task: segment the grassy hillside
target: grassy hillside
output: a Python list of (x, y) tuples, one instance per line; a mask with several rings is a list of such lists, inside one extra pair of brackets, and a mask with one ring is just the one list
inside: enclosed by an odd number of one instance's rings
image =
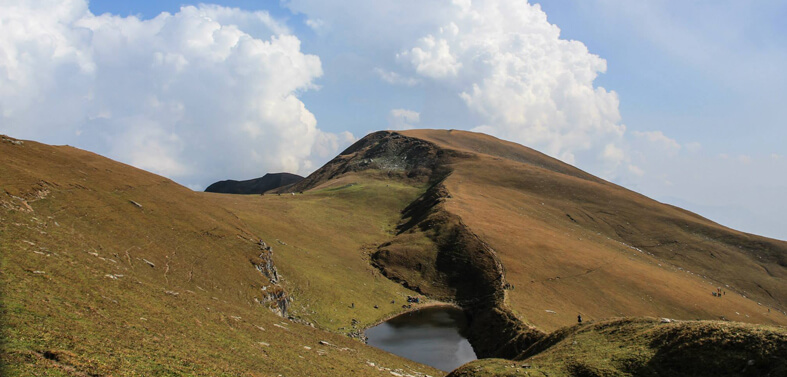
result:
[(490, 359), (468, 363), (448, 375), (454, 377), (548, 376), (553, 377), (576, 376), (787, 376), (787, 332), (784, 328), (708, 321), (694, 321), (663, 323), (659, 320), (650, 318), (626, 318), (568, 327), (557, 331), (515, 360)]
[(289, 293), (295, 300), (291, 307), (293, 314), (322, 328), (344, 333), (367, 326), (402, 310), (401, 306), (406, 303), (406, 296), (414, 293), (387, 279), (369, 263), (370, 255), (378, 245), (391, 238), (402, 209), (424, 190), (420, 187), (395, 181), (382, 180), (372, 174), (348, 174), (302, 194), (292, 195), (237, 196), (206, 194), (208, 200), (233, 212), (256, 234), (271, 240), (275, 249), (274, 258)]
[[(514, 355), (543, 336), (537, 330), (550, 331), (575, 323), (578, 313), (590, 321), (622, 316), (653, 316), (686, 319), (716, 319), (769, 324), (787, 324), (784, 308), (786, 243), (730, 230), (689, 212), (654, 201), (524, 147), (479, 134), (457, 131), (415, 130), (399, 133), (379, 132), (367, 136), (299, 184), (302, 190), (333, 184), (362, 172), (402, 182), (417, 176), (435, 186), (407, 207), (392, 239), (378, 246), (372, 261), (391, 279), (441, 300), (457, 300), (469, 309), (477, 325), (474, 345), (484, 353)], [(512, 339), (506, 343), (478, 344), (486, 339)], [(720, 298), (710, 294), (720, 288), (725, 293)]]
[[(245, 224), (239, 217), (209, 200), (210, 194), (195, 193), (168, 180), (78, 149), (4, 139), (0, 144), (0, 279), (2, 298), (2, 375), (246, 375), (250, 376), (303, 375), (390, 375), (390, 368), (411, 375), (443, 373), (377, 350), (349, 338), (283, 319), (261, 304), (275, 286), (254, 266), (261, 263), (260, 238), (274, 247), (274, 259), (288, 255), (286, 246), (276, 243), (276, 238), (298, 247), (294, 232), (277, 234)], [(366, 309), (363, 319), (368, 322), (394, 312), (392, 307)], [(391, 282), (381, 292), (393, 296), (404, 290)], [(293, 307), (309, 297), (294, 292)], [(399, 187), (402, 196), (417, 192), (417, 188)], [(331, 323), (328, 315), (311, 318), (316, 322)], [(266, 214), (272, 218), (278, 215), (275, 209)], [(286, 267), (280, 272), (295, 277)], [(371, 303), (358, 298), (363, 308)], [(274, 205), (288, 205), (283, 199)]]
[[(414, 130), (402, 134), (435, 143), (440, 148), (454, 150), (456, 157), (446, 161), (452, 172), (443, 183), (449, 197), (441, 204), (445, 211), (456, 215), (496, 253), (505, 268), (505, 280), (514, 287), (507, 291), (507, 304), (529, 322), (545, 330), (551, 330), (574, 323), (578, 314), (590, 320), (622, 316), (653, 316), (687, 319), (723, 319), (753, 323), (786, 324), (787, 318), (783, 312), (787, 305), (787, 242), (745, 234), (720, 226), (696, 215), (655, 201), (602, 180), (526, 148), (484, 135), (458, 131)], [(719, 299), (710, 294), (720, 286), (727, 293)]]
[[(358, 336), (364, 328), (404, 310), (405, 298), (416, 290), (436, 299), (456, 302), (469, 310), (471, 343), (484, 355), (503, 355), (520, 361), (486, 360), (461, 368), (455, 375), (513, 375), (541, 371), (548, 375), (618, 375), (622, 373), (681, 373), (675, 365), (718, 352), (730, 352), (720, 367), (736, 372), (740, 360), (754, 360), (752, 371), (780, 372), (781, 364), (769, 361), (784, 344), (784, 327), (753, 326), (731, 321), (768, 325), (787, 325), (787, 243), (734, 231), (678, 208), (658, 203), (522, 146), (475, 133), (437, 130), (414, 130), (401, 133), (379, 132), (369, 135), (289, 190), (299, 194), (229, 195), (193, 192), (168, 180), (80, 150), (3, 138), (0, 146), (0, 266), (3, 373), (26, 376), (35, 370), (50, 375), (392, 375), (443, 375), (438, 371), (373, 349), (345, 335)], [(720, 321), (681, 321), (664, 324), (651, 319), (607, 319), (630, 316)], [(574, 326), (578, 313), (593, 323)], [(269, 311), (284, 307), (289, 320)], [(726, 293), (718, 298), (710, 294), (720, 287)]]

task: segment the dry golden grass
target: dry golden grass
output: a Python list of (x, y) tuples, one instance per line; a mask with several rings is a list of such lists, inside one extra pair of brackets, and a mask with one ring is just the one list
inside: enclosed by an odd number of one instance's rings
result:
[[(787, 243), (733, 231), (683, 210), (650, 200), (529, 149), (480, 134), (455, 131), (413, 130), (402, 134), (434, 143), (447, 154), (424, 145), (407, 160), (395, 154), (409, 141), (398, 139), (385, 151), (387, 158), (365, 171), (358, 160), (349, 172), (324, 181), (316, 174), (317, 186), (299, 195), (224, 195), (193, 192), (168, 180), (75, 148), (0, 141), (0, 277), (2, 284), (2, 361), (7, 375), (26, 375), (41, 369), (47, 375), (279, 375), (390, 375), (388, 370), (370, 367), (367, 363), (436, 375), (440, 372), (376, 350), (343, 336), (403, 310), (404, 297), (412, 292), (382, 276), (369, 262), (378, 246), (396, 238), (400, 255), (418, 258), (414, 265), (436, 263), (438, 234), (411, 233), (395, 236), (404, 208), (427, 189), (420, 178), (429, 176), (430, 169), (452, 172), (443, 183), (448, 196), (439, 206), (497, 254), (514, 289), (506, 290), (506, 305), (525, 321), (548, 332), (574, 324), (579, 313), (588, 321), (625, 316), (713, 319), (784, 325), (787, 302)], [(290, 313), (318, 328), (285, 321), (257, 303), (271, 283), (251, 264), (258, 261), (260, 238), (274, 247), (273, 258), (292, 301)], [(644, 339), (635, 333), (652, 325), (634, 319), (618, 327), (636, 327), (634, 338), (604, 339), (594, 326), (588, 327), (588, 343), (602, 346)], [(544, 370), (570, 374), (560, 352), (544, 353)], [(384, 169), (406, 160), (419, 173), (408, 179)], [(434, 280), (415, 271), (397, 271), (422, 285)], [(710, 295), (720, 285), (727, 293), (720, 299)], [(430, 159), (427, 170), (412, 158)], [(337, 346), (319, 346), (320, 339)], [(594, 365), (606, 369), (603, 359)], [(434, 292), (451, 292), (448, 286)]]
[[(766, 324), (786, 324), (787, 318), (783, 313), (787, 302), (787, 270), (784, 265), (787, 254), (787, 243), (746, 234), (725, 228), (693, 214), (658, 202), (593, 177), (583, 172), (526, 148), (485, 135), (459, 131), (413, 130), (402, 134), (434, 142), (441, 147), (466, 152), (466, 157), (453, 159), (449, 165), (454, 171), (443, 183), (452, 197), (445, 204), (445, 210), (460, 216), (465, 224), (492, 247), (504, 263), (507, 281), (515, 287), (508, 291), (508, 304), (526, 320), (547, 331), (574, 323), (579, 313), (587, 320), (621, 316), (654, 316), (687, 319), (717, 319)], [(719, 285), (727, 292), (721, 299), (710, 295)]]
[[(251, 265), (260, 253), (257, 240), (264, 239), (275, 248), (276, 261), (287, 260), (289, 249), (276, 243), (276, 237), (301, 248), (296, 236), (308, 229), (307, 220), (279, 233), (249, 225), (228, 210), (214, 204), (209, 194), (195, 193), (164, 178), (73, 148), (48, 146), (29, 141), (20, 145), (0, 140), (0, 278), (2, 334), (0, 361), (3, 376), (51, 375), (230, 375), (234, 376), (319, 375), (389, 375), (389, 371), (367, 365), (369, 361), (388, 368), (439, 375), (439, 371), (390, 355), (343, 336), (288, 321), (254, 301), (262, 298), (267, 279)], [(357, 242), (370, 242), (384, 232), (385, 216), (375, 217), (374, 236), (359, 236)], [(369, 290), (393, 295), (404, 290), (391, 282), (382, 282)], [(383, 310), (365, 309), (363, 318), (370, 323), (374, 314), (381, 318), (394, 309), (386, 306)], [(398, 187), (398, 201), (416, 193), (418, 188)], [(309, 296), (297, 294), (298, 285), (289, 282), (295, 291), (296, 305)], [(331, 309), (327, 305), (319, 321), (329, 323)], [(357, 272), (369, 281), (379, 281), (367, 270)], [(274, 209), (288, 204), (270, 197)], [(327, 209), (333, 205), (330, 197), (321, 199)], [(327, 286), (339, 295), (347, 295), (337, 286)], [(280, 269), (300, 284), (289, 268)], [(358, 302), (364, 303), (366, 292), (359, 292)], [(297, 265), (298, 256), (292, 254), (292, 269)], [(302, 215), (315, 217), (320, 209)], [(356, 248), (351, 253), (361, 260)], [(322, 339), (331, 345), (318, 344)]]

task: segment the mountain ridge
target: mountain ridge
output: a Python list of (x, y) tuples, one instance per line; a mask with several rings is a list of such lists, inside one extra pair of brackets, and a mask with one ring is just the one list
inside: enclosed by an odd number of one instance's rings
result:
[(240, 181), (234, 180), (228, 180), (218, 181), (208, 186), (204, 191), (207, 192), (233, 194), (262, 194), (268, 191), (295, 184), (304, 178), (299, 175), (283, 172), (281, 173), (267, 173), (263, 176), (258, 178)]
[[(642, 195), (594, 177), (542, 154), (512, 143), (502, 142), (489, 136), (454, 130), (413, 130), (401, 132), (380, 131), (362, 139), (304, 180), (306, 189), (325, 186), (335, 178), (370, 170), (387, 177), (417, 178), (432, 185), (423, 196), (404, 210), (397, 234), (392, 240), (381, 245), (371, 259), (385, 276), (435, 298), (471, 302), (475, 289), (461, 288), (463, 284), (475, 287), (487, 284), (470, 276), (496, 275), (491, 266), (489, 271), (468, 272), (452, 261), (473, 258), (486, 250), (507, 271), (492, 290), (497, 298), (479, 306), (475, 303), (463, 305), (470, 315), (482, 317), (488, 332), (492, 322), (492, 332), (509, 335), (496, 338), (496, 344), (470, 339), (481, 355), (513, 357), (540, 339), (538, 328), (552, 330), (556, 319), (563, 317), (562, 324), (570, 324), (577, 312), (592, 320), (631, 314), (616, 310), (636, 310), (643, 315), (659, 315), (681, 318), (727, 319), (739, 311), (730, 310), (729, 306), (747, 309), (746, 319), (755, 311), (759, 320), (784, 322), (784, 258), (787, 253), (787, 243), (730, 230), (688, 211), (654, 201)], [(520, 244), (495, 243), (521, 233), (509, 223), (499, 223), (500, 218), (512, 219), (516, 216), (499, 216), (512, 208), (503, 198), (514, 198), (512, 190), (525, 191), (528, 204), (544, 207), (546, 201), (562, 201), (542, 211), (540, 222), (525, 222), (529, 226), (569, 243), (588, 245), (582, 238), (567, 237), (567, 231), (585, 233), (599, 256), (587, 261), (577, 260), (543, 266), (557, 271), (539, 282), (529, 277), (544, 271), (522, 271)], [(768, 283), (780, 291), (778, 298), (760, 282), (747, 285), (758, 290), (755, 302), (748, 298), (752, 293), (723, 282), (736, 280), (733, 276), (725, 275), (726, 263), (714, 263), (715, 253), (750, 264), (746, 279), (770, 280), (759, 275), (759, 268), (777, 271), (778, 279)], [(535, 284), (553, 290), (555, 286), (588, 296), (578, 298), (573, 310), (564, 308), (556, 314), (557, 305), (547, 303), (540, 312), (521, 304), (545, 301), (539, 297), (517, 298), (517, 287)], [(505, 194), (499, 194), (489, 220), (495, 223), (476, 222), (478, 209), (493, 202), (486, 194), (500, 182), (506, 183)], [(617, 296), (606, 297), (606, 289), (590, 279), (591, 287), (578, 287), (570, 282), (566, 288), (564, 273), (573, 281), (599, 275), (606, 286), (614, 285), (624, 302), (615, 302)], [(654, 277), (669, 284), (665, 286), (644, 286), (641, 279), (629, 277), (629, 268)], [(606, 274), (607, 264), (598, 265), (599, 259), (618, 260), (629, 259), (622, 268)], [(664, 247), (694, 254), (686, 260), (665, 259)], [(595, 304), (592, 311), (582, 306), (581, 301), (613, 304), (615, 309)], [(766, 299), (778, 318), (758, 309)], [(524, 171), (534, 179), (517, 180), (510, 172)], [(724, 302), (712, 297), (718, 286), (724, 286)], [(629, 298), (636, 295), (648, 297), (643, 303), (632, 305)], [(543, 245), (543, 238), (524, 237), (527, 242)], [(575, 252), (550, 241), (549, 248)], [(692, 287), (690, 294), (675, 294), (688, 285)], [(476, 270), (483, 263), (477, 260), (467, 265)], [(680, 302), (690, 296), (693, 307)], [(423, 246), (423, 239), (430, 239), (434, 246)], [(479, 246), (468, 247), (472, 239), (478, 239)], [(613, 212), (605, 211), (604, 206), (617, 207)], [(674, 312), (662, 311), (662, 307), (673, 307)], [(477, 180), (494, 172), (494, 178)], [(735, 297), (726, 295), (727, 290), (736, 291)], [(496, 312), (498, 321), (487, 316)], [(452, 235), (465, 234), (456, 241)], [(552, 184), (536, 184), (546, 179)], [(504, 165), (504, 169), (495, 169), (494, 165)], [(537, 251), (532, 257), (543, 259)], [(465, 189), (472, 181), (474, 189)], [(563, 235), (555, 234), (556, 227)], [(621, 290), (624, 285), (633, 289)]]
[[(486, 155), (490, 166), (506, 156), (505, 160), (558, 174), (549, 174), (554, 186), (538, 185), (531, 181), (518, 181), (519, 188), (546, 200), (556, 199), (553, 187), (563, 189), (558, 195), (569, 196), (575, 199), (567, 200), (578, 212), (572, 216), (566, 208), (560, 208), (563, 224), (587, 227), (594, 233), (602, 233), (612, 240), (622, 243), (632, 250), (646, 250), (642, 253), (665, 254), (661, 249), (676, 245), (695, 253), (686, 265), (677, 264), (678, 268), (696, 267), (708, 268), (708, 260), (702, 255), (696, 255), (700, 248), (691, 246), (705, 242), (701, 251), (712, 258), (717, 258), (711, 249), (721, 245), (735, 258), (741, 257), (730, 246), (743, 251), (750, 263), (757, 264), (763, 261), (772, 264), (781, 278), (787, 277), (787, 242), (744, 233), (729, 229), (688, 211), (652, 200), (642, 195), (602, 180), (547, 156), (513, 143), (501, 141), (490, 136), (455, 130), (413, 130), (401, 132), (380, 131), (360, 140), (322, 168), (308, 176), (302, 183), (308, 183), (307, 188), (318, 186), (333, 177), (363, 168), (383, 171), (388, 175), (420, 176), (430, 183), (454, 173), (458, 163), (478, 162), (477, 156)], [(423, 141), (427, 141), (428, 151), (419, 163), (406, 148), (389, 148), (390, 143), (384, 137), (416, 139), (416, 148), (423, 149)], [(602, 206), (618, 206), (617, 213), (626, 217), (624, 222), (605, 219), (614, 215)], [(775, 298), (767, 288), (754, 285), (762, 299)], [(657, 230), (637, 218), (640, 214), (649, 215), (648, 220), (661, 223)], [(496, 174), (497, 180), (488, 179), (483, 184), (512, 180), (504, 174)], [(787, 294), (782, 287), (779, 298), (780, 310), (784, 310)], [(670, 239), (662, 232), (671, 232), (680, 239)], [(644, 229), (629, 229), (632, 223)], [(495, 144), (502, 144), (504, 148), (494, 149)], [(390, 162), (408, 162), (408, 166)], [(589, 183), (584, 184), (573, 179), (580, 179)], [(769, 271), (768, 267), (753, 267)], [(487, 173), (481, 168), (477, 173)], [(473, 193), (483, 192), (483, 187)], [(714, 266), (719, 270), (726, 266)]]
[[(460, 376), (524, 375), (523, 361), (552, 375), (573, 376), (675, 370), (661, 355), (674, 351), (674, 343), (648, 341), (655, 333), (696, 339), (692, 346), (711, 351), (724, 344), (718, 335), (737, 330), (739, 347), (767, 344), (762, 354), (746, 355), (758, 366), (749, 372), (778, 372), (785, 366), (769, 361), (785, 343), (785, 242), (730, 230), (685, 210), (659, 203), (519, 145), (472, 132), (440, 130), (371, 133), (289, 190), (297, 195), (228, 195), (194, 192), (167, 179), (79, 150), (5, 138), (0, 144), (0, 208), (2, 308), (2, 373), (17, 376), (41, 369), (67, 375), (184, 373), (226, 375), (390, 375), (390, 371), (408, 376), (440, 375), (439, 371), (366, 347), (346, 336), (359, 337), (365, 327), (408, 309), (400, 307), (408, 295), (424, 294), (425, 299), (460, 304), (470, 316), (470, 342), (480, 355), (510, 358), (477, 361), (455, 371)], [(584, 363), (570, 357), (577, 341), (590, 357)], [(747, 370), (731, 353), (729, 371)], [(578, 312), (586, 320), (582, 327), (574, 326)], [(720, 286), (726, 293), (720, 297), (710, 295)], [(610, 338), (608, 334), (630, 334), (629, 338)]]

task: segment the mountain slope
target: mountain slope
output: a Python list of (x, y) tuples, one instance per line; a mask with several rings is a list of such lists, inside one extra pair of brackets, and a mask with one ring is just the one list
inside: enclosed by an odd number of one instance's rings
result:
[(288, 292), (295, 300), (291, 306), (291, 314), (324, 329), (345, 334), (360, 330), (402, 310), (401, 306), (406, 302), (406, 296), (414, 293), (387, 279), (369, 263), (370, 254), (380, 244), (390, 239), (401, 209), (423, 192), (421, 187), (385, 180), (363, 174), (350, 174), (331, 181), (322, 187), (299, 194), (247, 196), (204, 194), (206, 201), (227, 209), (238, 216), (247, 226), (262, 237), (271, 240), (276, 250), (273, 257)]
[[(651, 200), (641, 195), (601, 180), (526, 148), (487, 136), (465, 132), (416, 130), (402, 134), (433, 142), (440, 147), (472, 154), (473, 158), (454, 159), (450, 164), (452, 173), (443, 183), (452, 198), (446, 201), (445, 210), (456, 214), (497, 253), (506, 269), (506, 280), (516, 288), (508, 292), (511, 306), (530, 321), (548, 329), (572, 323), (579, 312), (589, 319), (629, 315), (668, 316), (678, 318), (725, 319), (761, 323), (785, 323), (784, 311), (787, 306), (787, 243), (731, 230), (689, 212)], [(710, 294), (720, 286), (727, 293), (721, 299)]]
[[(281, 289), (281, 276), (274, 275), (268, 246), (273, 246), (273, 256), (281, 251), (274, 235), (257, 233), (232, 213), (206, 200), (207, 194), (193, 192), (164, 178), (70, 147), (54, 147), (32, 142), (23, 142), (4, 137), (0, 145), (0, 289), (2, 293), (0, 373), (5, 376), (42, 374), (51, 375), (244, 375), (253, 376), (286, 375), (390, 375), (390, 368), (410, 375), (441, 375), (439, 371), (390, 355), (338, 334), (328, 332), (279, 317), (281, 305), (292, 303)], [(402, 289), (389, 281), (391, 291)]]
[[(337, 177), (362, 171), (384, 177), (415, 178), (435, 184), (420, 201), (424, 204), (405, 211), (396, 238), (380, 247), (373, 260), (386, 276), (439, 299), (459, 299), (495, 295), (524, 322), (547, 332), (575, 322), (578, 314), (590, 320), (621, 316), (654, 316), (688, 319), (722, 319), (756, 323), (787, 324), (784, 312), (787, 301), (787, 243), (731, 230), (682, 209), (665, 205), (595, 177), (535, 151), (485, 135), (451, 130), (413, 130), (402, 132), (377, 132), (363, 139), (298, 184), (300, 189), (319, 187)], [(474, 270), (490, 285), (487, 291), (473, 291), (479, 282), (463, 280), (467, 273), (454, 274), (460, 266), (454, 262), (488, 253), (491, 267)], [(721, 286), (723, 297), (711, 295)], [(478, 239), (477, 246), (468, 246), (469, 239)], [(465, 234), (459, 239), (449, 234)]]
[[(719, 320), (785, 325), (787, 243), (735, 231), (678, 208), (661, 204), (525, 147), (477, 133), (444, 130), (371, 133), (305, 179), (273, 195), (226, 195), (193, 192), (165, 179), (83, 151), (9, 139), (0, 142), (0, 280), (2, 284), (2, 361), (8, 375), (23, 375), (41, 368), (65, 374), (368, 375), (442, 373), (362, 345), (344, 335), (358, 337), (364, 328), (402, 311), (406, 296), (421, 293), (434, 300), (457, 302), (470, 316), (470, 340), (478, 355), (542, 361), (536, 366), (551, 374), (580, 375), (594, 368), (611, 373), (630, 373), (625, 365), (607, 362), (605, 355), (638, 353), (658, 322), (643, 319), (607, 320), (624, 316)], [(720, 328), (783, 345), (783, 327), (762, 327), (724, 322), (673, 322), (676, 338), (700, 333), (698, 349), (717, 347), (713, 335), (697, 328)], [(633, 346), (621, 353), (599, 348), (598, 359), (574, 371), (566, 362), (574, 351), (565, 345), (581, 339)], [(511, 372), (511, 361), (481, 361), (458, 370), (465, 375)], [(604, 330), (626, 335), (606, 341)], [(651, 343), (651, 355), (669, 349)], [(720, 297), (710, 295), (720, 286), (726, 293)], [(587, 324), (573, 326), (579, 313)]]
[(267, 191), (294, 184), (302, 180), (301, 176), (289, 173), (267, 173), (262, 177), (243, 181), (227, 180), (216, 182), (208, 186), (205, 190), (205, 192), (236, 194), (261, 194)]

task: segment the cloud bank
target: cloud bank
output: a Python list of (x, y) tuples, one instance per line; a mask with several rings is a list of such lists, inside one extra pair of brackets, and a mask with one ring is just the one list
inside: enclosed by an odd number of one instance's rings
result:
[(195, 186), (203, 186), (218, 178), (246, 178), (269, 171), (309, 172), (314, 166), (313, 160), (327, 158), (353, 136), (326, 133), (318, 129), (315, 117), (298, 97), (299, 92), (316, 89), (314, 81), (323, 74), (319, 57), (302, 53), (299, 40), (266, 12), (251, 12), (211, 5), (185, 6), (176, 14), (163, 13), (149, 20), (109, 15), (92, 15), (85, 0), (52, 1), (0, 2), (0, 132), (44, 141), (76, 145)]

